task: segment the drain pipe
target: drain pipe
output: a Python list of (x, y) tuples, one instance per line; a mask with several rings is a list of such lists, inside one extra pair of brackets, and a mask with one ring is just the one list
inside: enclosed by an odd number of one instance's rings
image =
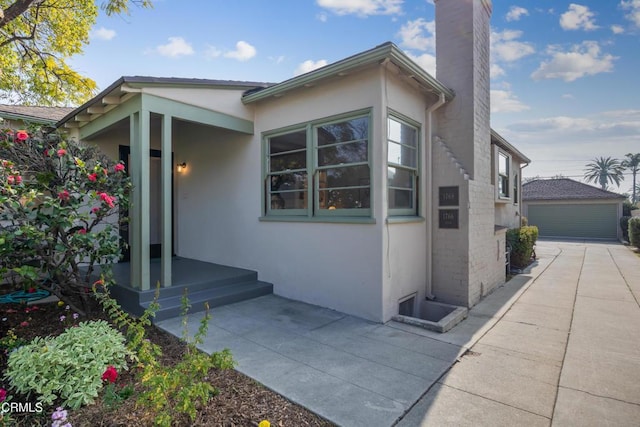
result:
[(428, 156), (427, 169), (427, 177), (426, 194), (427, 208), (425, 212), (427, 232), (427, 255), (426, 264), (427, 268), (426, 299), (434, 301), (435, 297), (432, 293), (433, 269), (433, 222), (433, 174), (434, 165), (433, 160), (432, 137), (432, 113), (444, 104), (446, 101), (445, 95), (440, 92), (438, 101), (426, 109), (426, 123), (427, 127), (426, 138), (426, 152)]

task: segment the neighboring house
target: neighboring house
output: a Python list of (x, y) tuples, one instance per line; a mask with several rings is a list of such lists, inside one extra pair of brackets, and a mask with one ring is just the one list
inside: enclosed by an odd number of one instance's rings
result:
[(523, 215), (527, 217), (529, 224), (537, 226), (541, 237), (604, 239), (621, 239), (621, 231), (619, 221), (622, 215), (622, 207), (625, 196), (605, 190), (567, 178), (535, 180), (523, 184)]
[(47, 125), (52, 126), (75, 109), (68, 107), (49, 107), (35, 106), (13, 105), (0, 104), (0, 128), (20, 129), (28, 127), (30, 125)]
[(505, 280), (505, 228), (520, 225), (520, 167), (529, 160), (490, 128), (489, 70), (490, 1), (436, 1), (437, 80), (390, 42), (278, 84), (173, 78), (122, 77), (90, 101), (70, 113), (57, 124), (81, 140), (99, 145), (114, 158), (126, 161), (134, 183), (130, 230), (132, 283), (147, 291), (150, 287), (149, 260), (155, 247), (160, 258), (163, 287), (173, 283), (171, 255), (256, 270), (262, 279), (272, 283), (277, 294), (384, 323), (401, 310), (415, 313), (427, 298), (469, 307)]

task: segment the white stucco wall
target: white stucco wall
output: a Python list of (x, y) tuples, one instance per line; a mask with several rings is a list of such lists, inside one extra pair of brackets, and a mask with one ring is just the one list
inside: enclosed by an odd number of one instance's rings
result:
[[(378, 68), (356, 76), (339, 79), (332, 84), (309, 88), (255, 105), (255, 136), (247, 136), (190, 125), (179, 130), (175, 146), (176, 158), (189, 164), (187, 171), (177, 177), (176, 187), (178, 254), (182, 256), (257, 270), (260, 279), (274, 284), (274, 292), (279, 295), (331, 308), (376, 321), (382, 321), (382, 227), (383, 223), (382, 200), (375, 195), (372, 199), (375, 224), (347, 224), (304, 222), (274, 222), (260, 221), (262, 210), (262, 148), (261, 133), (292, 125), (365, 108), (373, 108), (373, 117), (380, 117), (381, 93)], [(380, 169), (383, 160), (380, 143), (381, 131), (380, 120), (373, 120), (371, 149), (372, 167)], [(378, 194), (382, 184), (381, 173), (373, 173), (373, 193)]]

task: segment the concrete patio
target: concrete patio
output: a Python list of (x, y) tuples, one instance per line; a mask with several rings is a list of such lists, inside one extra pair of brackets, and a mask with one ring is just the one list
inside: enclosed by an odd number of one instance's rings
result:
[[(537, 250), (539, 259), (528, 274), (519, 275), (475, 306), (466, 320), (447, 333), (441, 334), (393, 321), (383, 325), (369, 322), (334, 311), (270, 295), (214, 309), (209, 332), (202, 349), (208, 352), (229, 348), (238, 362), (237, 369), (268, 387), (339, 425), (348, 426), (537, 425), (637, 425), (640, 411), (640, 258), (621, 245), (577, 242), (539, 242)], [(158, 326), (180, 336), (180, 319), (174, 318), (159, 322)], [(201, 314), (195, 313), (188, 322), (194, 333)]]

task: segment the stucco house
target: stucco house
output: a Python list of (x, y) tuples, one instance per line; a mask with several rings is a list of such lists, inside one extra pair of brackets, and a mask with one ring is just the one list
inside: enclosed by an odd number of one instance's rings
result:
[[(489, 59), (490, 0), (458, 1), (436, 1), (437, 51), (437, 79), (428, 73), (390, 42), (277, 84), (176, 78), (122, 77), (91, 100), (66, 115), (56, 124), (84, 142), (98, 144), (109, 156), (126, 161), (134, 183), (129, 234), (131, 292), (120, 295), (143, 305), (157, 273), (167, 299), (175, 297), (184, 269), (175, 259), (201, 261), (252, 270), (279, 295), (323, 306), (382, 323), (400, 312), (415, 312), (427, 298), (470, 308), (504, 280), (505, 229), (520, 225), (520, 168), (530, 160), (490, 128)], [(200, 287), (192, 299), (207, 299), (206, 289)]]
[(523, 186), (523, 215), (527, 217), (529, 224), (538, 226), (540, 237), (567, 238), (579, 238), (617, 240), (622, 239), (622, 231), (619, 225), (619, 221), (623, 214), (623, 203), (626, 197), (622, 195), (567, 178), (540, 179), (527, 182)]

